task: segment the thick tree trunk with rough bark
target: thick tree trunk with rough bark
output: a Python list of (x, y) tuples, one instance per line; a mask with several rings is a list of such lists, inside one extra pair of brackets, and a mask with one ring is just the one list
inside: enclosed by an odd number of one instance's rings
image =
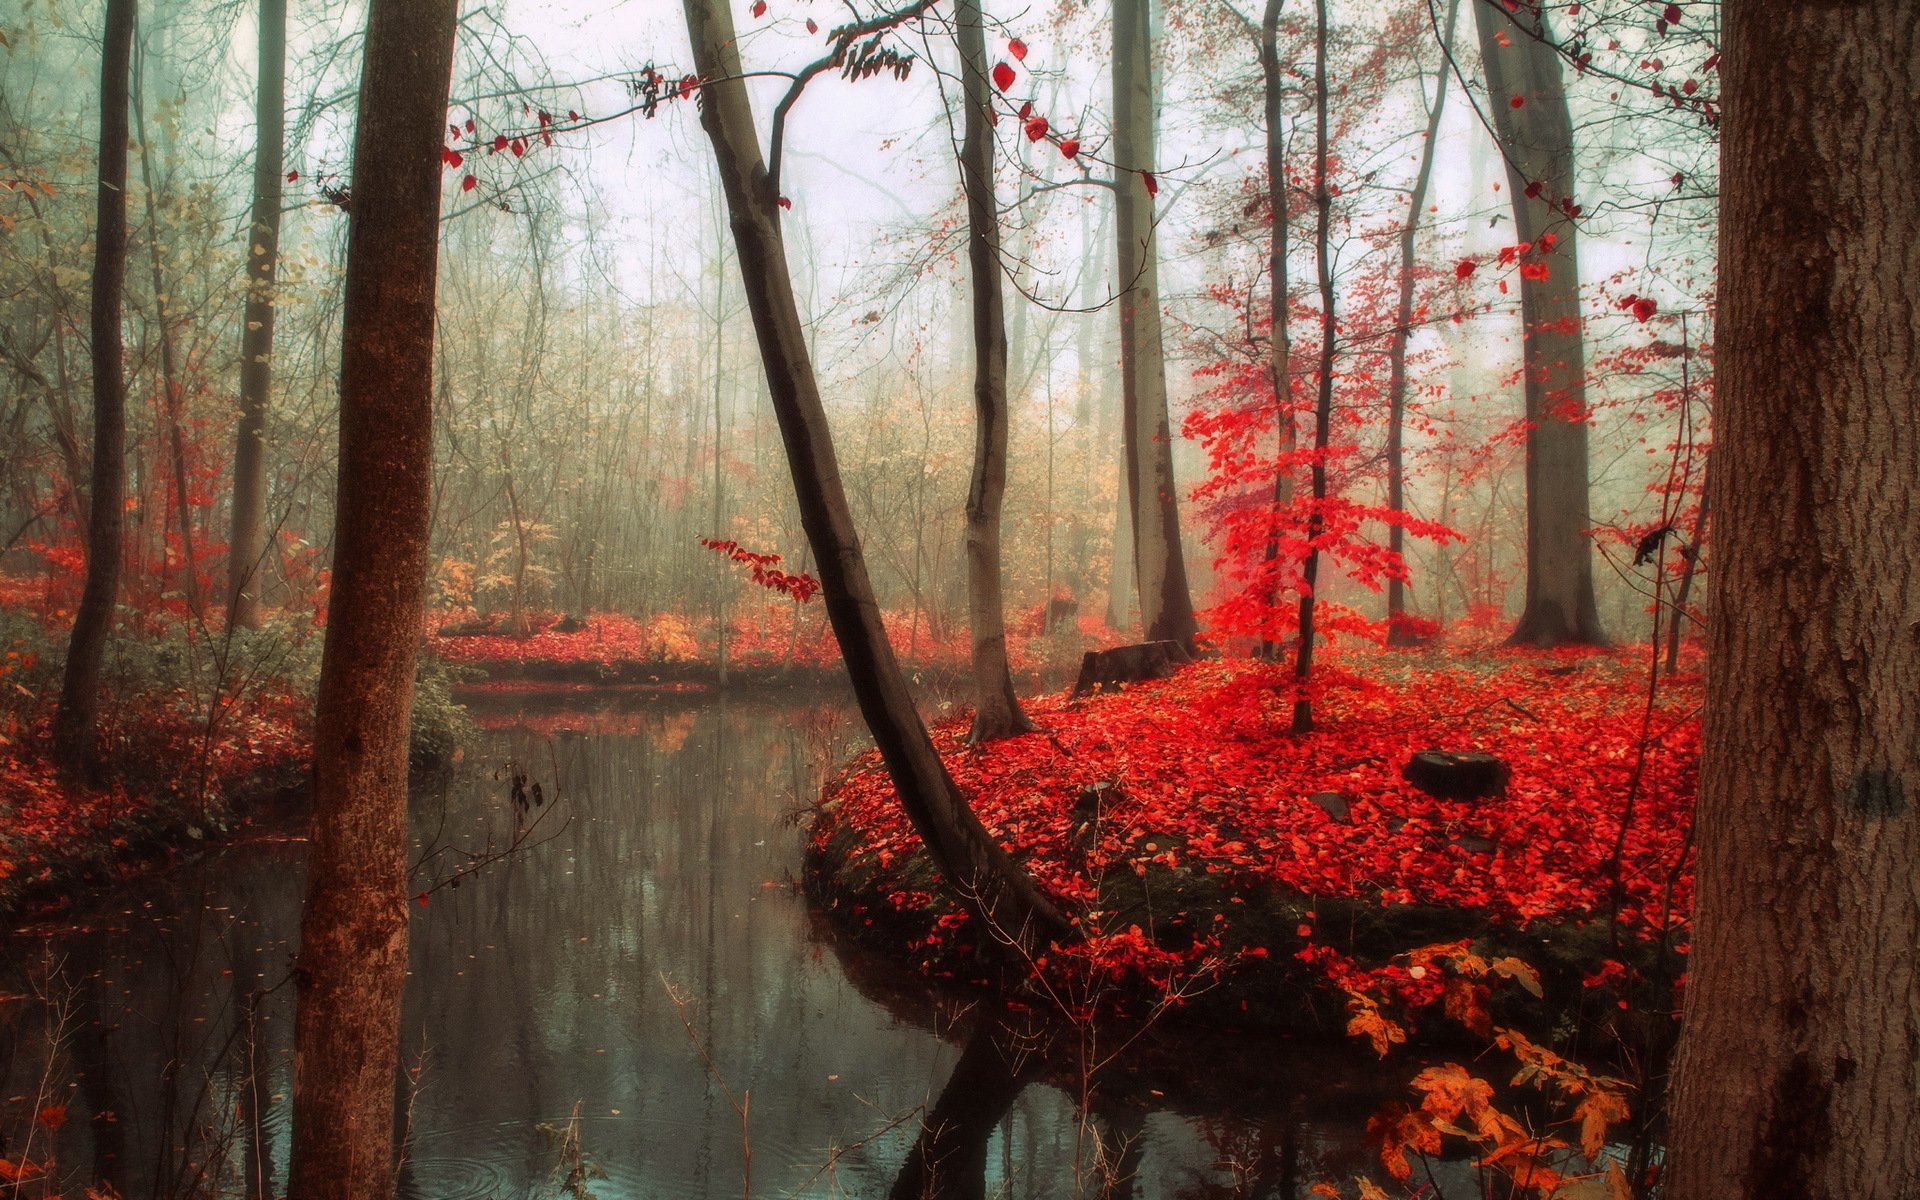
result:
[(1683, 1038), (1671, 1111), (1669, 1199), (1909, 1200), (1920, 1195), (1920, 605), (1920, 261), (1904, 217), (1920, 207), (1920, 26), (1911, 0), (1869, 0), (1847, 5), (1796, 1), (1726, 8), (1723, 77), (1721, 275), (1713, 484), (1718, 535), (1709, 586), (1709, 679), (1698, 822), (1699, 858)]
[(979, 743), (1033, 730), (1014, 692), (1007, 652), (1002, 587), (1002, 514), (1008, 461), (1008, 358), (1001, 279), (1000, 234), (994, 191), (994, 140), (989, 118), (993, 95), (988, 78), (982, 10), (978, 0), (956, 0), (956, 27), (963, 77), (964, 131), (960, 159), (969, 223), (968, 253), (972, 282), (972, 329), (976, 369), (974, 388), (976, 427), (974, 461), (966, 508), (966, 544), (975, 709), (969, 741)]
[(798, 510), (820, 572), (822, 595), (866, 725), (880, 750), (901, 801), (936, 867), (967, 909), (1003, 936), (1035, 944), (1066, 934), (1068, 925), (1054, 905), (980, 824), (931, 743), (887, 638), (847, 499), (792, 286), (778, 215), (777, 197), (771, 186), (741, 68), (731, 12), (724, 0), (683, 0), (697, 72), (702, 79), (700, 120), (714, 148), (753, 324), (795, 486)]
[(401, 1005), (407, 967), (407, 838), (408, 737), (426, 589), (431, 502), (433, 341), (445, 118), (458, 0), (371, 0), (354, 151), (343, 326), (338, 497), (328, 623), (315, 716), (312, 835), (298, 959), (290, 1197), (294, 1200), (383, 1200), (394, 1195), (394, 1111)]
[(69, 777), (91, 776), (96, 766), (96, 725), (102, 668), (118, 590), (124, 507), (125, 390), (122, 323), (127, 243), (126, 203), (131, 47), (136, 15), (136, 0), (108, 0), (103, 37), (95, 253), (90, 310), (92, 352), (94, 431), (85, 580), (70, 639), (60, 700), (54, 723), (54, 759)]
[[(1435, 73), (1435, 95), (1429, 106), (1417, 176), (1408, 200), (1407, 219), (1399, 237), (1399, 271), (1396, 321), (1389, 350), (1389, 416), (1386, 442), (1387, 506), (1395, 515), (1404, 512), (1404, 431), (1407, 388), (1406, 361), (1413, 317), (1415, 256), (1418, 230), (1425, 209), (1438, 131), (1442, 120), (1451, 77), (1450, 61), (1459, 0), (1449, 0), (1442, 37), (1441, 54)], [(1408, 646), (1421, 642), (1405, 628), (1406, 581), (1397, 574), (1387, 581), (1387, 645)], [(1389, 527), (1389, 551), (1404, 571), (1405, 527), (1397, 520)]]
[(247, 257), (248, 286), (241, 343), (240, 412), (236, 432), (227, 593), (229, 627), (257, 627), (260, 620), (260, 584), (267, 549), (265, 519), (266, 413), (270, 401), (284, 156), (284, 91), (286, 43), (286, 0), (259, 0), (256, 108), (257, 139)]
[(1150, 0), (1113, 0), (1113, 152), (1116, 164), (1115, 194), (1123, 396), (1123, 436), (1141, 618), (1147, 641), (1172, 640), (1190, 647), (1198, 630), (1188, 586), (1178, 515), (1178, 487), (1174, 476), (1157, 273), (1153, 197), (1146, 180), (1154, 170), (1155, 105), (1151, 57)]
[[(1544, 281), (1523, 276), (1520, 281), (1526, 434), (1527, 547), (1524, 609), (1509, 643), (1546, 646), (1605, 643), (1595, 603), (1589, 538), (1589, 471), (1584, 352), (1579, 291), (1576, 226), (1560, 206), (1574, 202), (1573, 135), (1558, 55), (1537, 15), (1524, 7), (1517, 14), (1499, 3), (1476, 0), (1474, 9), (1492, 116), (1505, 161), (1518, 241), (1531, 243), (1550, 274)], [(1539, 252), (1550, 235), (1554, 249)]]

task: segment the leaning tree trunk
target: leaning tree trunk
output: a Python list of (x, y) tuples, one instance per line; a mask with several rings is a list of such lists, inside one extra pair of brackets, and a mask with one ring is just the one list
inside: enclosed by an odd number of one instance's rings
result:
[(257, 627), (260, 621), (260, 580), (266, 553), (265, 506), (266, 414), (271, 392), (275, 305), (284, 159), (284, 90), (286, 43), (286, 0), (261, 0), (258, 19), (257, 136), (247, 262), (248, 286), (241, 343), (240, 410), (236, 432), (227, 593), (229, 627)]
[(794, 295), (779, 224), (777, 198), (769, 183), (726, 0), (683, 0), (701, 91), (701, 122), (714, 148), (753, 323), (793, 479), (799, 513), (820, 571), (823, 598), (866, 723), (882, 755), (905, 810), (925, 844), (936, 868), (971, 912), (1000, 936), (1032, 943), (1066, 934), (1066, 921), (1025, 872), (982, 827), (932, 745), (888, 641), (846, 497)]
[(1766, 6), (1729, 5), (1724, 15), (1721, 271), (1714, 467), (1716, 556), (1709, 582), (1708, 660), (1695, 913), (1666, 1188), (1670, 1200), (1792, 1196), (1796, 1200), (1907, 1200), (1920, 1195), (1920, 652), (1920, 253), (1897, 219), (1920, 206), (1920, 107), (1913, 102), (1920, 29), (1911, 0), (1868, 0), (1841, 6), (1794, 1)]
[(1154, 83), (1151, 67), (1150, 0), (1113, 0), (1113, 153), (1117, 164), (1114, 184), (1120, 297), (1119, 312), (1123, 392), (1123, 452), (1127, 467), (1128, 501), (1131, 507), (1139, 601), (1147, 641), (1172, 640), (1190, 648), (1198, 628), (1190, 596), (1179, 525), (1177, 484), (1174, 476), (1157, 273), (1152, 174), (1154, 167)]
[(964, 88), (964, 133), (961, 166), (969, 223), (969, 261), (972, 279), (972, 329), (976, 368), (974, 387), (976, 430), (974, 462), (966, 509), (966, 546), (975, 705), (970, 741), (979, 743), (1033, 730), (1014, 692), (1007, 652), (1002, 585), (1002, 513), (1008, 461), (1008, 352), (1001, 281), (1000, 234), (994, 191), (994, 142), (990, 124), (993, 95), (989, 82), (980, 0), (956, 0), (956, 22)]
[(126, 201), (131, 50), (137, 0), (108, 0), (103, 37), (95, 252), (90, 311), (94, 410), (94, 432), (85, 580), (70, 639), (60, 700), (54, 723), (54, 756), (59, 768), (71, 778), (97, 776), (96, 727), (102, 668), (118, 589), (124, 508), (125, 390), (122, 325), (127, 242)]
[(1588, 540), (1589, 470), (1584, 358), (1575, 225), (1562, 206), (1574, 204), (1573, 135), (1557, 52), (1538, 14), (1510, 12), (1504, 4), (1477, 0), (1474, 9), (1494, 123), (1505, 161), (1518, 239), (1534, 246), (1534, 260), (1550, 269), (1547, 279), (1520, 278), (1526, 434), (1527, 538), (1525, 604), (1509, 644), (1604, 644), (1593, 588), (1591, 547)]
[(433, 348), (443, 137), (458, 0), (371, 0), (354, 151), (343, 322), (339, 470), (329, 617), (315, 714), (312, 835), (298, 959), (290, 1197), (294, 1200), (382, 1200), (394, 1194), (394, 1111), (400, 1014), (407, 967), (407, 839), (408, 736), (425, 599), (431, 502)]

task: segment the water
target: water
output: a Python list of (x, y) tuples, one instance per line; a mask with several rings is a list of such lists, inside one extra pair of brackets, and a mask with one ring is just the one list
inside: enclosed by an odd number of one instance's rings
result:
[[(800, 895), (801, 812), (857, 729), (843, 699), (617, 697), (558, 711), (537, 701), (495, 699), (478, 712), (485, 731), (450, 780), (414, 798), (415, 888), (432, 894), (414, 908), (401, 1079), (411, 1131), (402, 1195), (447, 1200), (562, 1195), (570, 1171), (593, 1197), (887, 1196), (975, 1026), (995, 1028), (982, 997), (940, 990), (835, 936)], [(286, 1183), (293, 987), (286, 981), (297, 930), (304, 852), (297, 824), (266, 823), (239, 842), (9, 945), (0, 1026), (7, 1155), (43, 1161), (70, 1197), (99, 1179), (126, 1196), (277, 1195)], [(1354, 1071), (1355, 1057), (1290, 1041), (1203, 1036), (1158, 1026), (1089, 1084), (1074, 1029), (1022, 1062), (1023, 1078), (973, 1071), (941, 1109), (973, 1112), (968, 1194), (1015, 1197), (1098, 1195), (1144, 1197), (1289, 1196), (1367, 1168), (1364, 1115), (1400, 1084)], [(517, 817), (509, 763), (540, 784), (546, 805)]]

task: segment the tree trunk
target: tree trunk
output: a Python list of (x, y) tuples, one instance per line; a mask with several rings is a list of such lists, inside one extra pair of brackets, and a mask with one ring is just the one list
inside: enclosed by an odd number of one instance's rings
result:
[(1920, 30), (1911, 0), (1868, 0), (1845, 6), (1799, 2), (1725, 9), (1719, 365), (1714, 462), (1716, 561), (1709, 578), (1708, 685), (1697, 831), (1700, 858), (1667, 1187), (1671, 1200), (1731, 1197), (1833, 1200), (1909, 1200), (1920, 1193), (1920, 781), (1920, 472), (1920, 261), (1894, 215), (1920, 207), (1920, 111), (1913, 94)]
[(1330, 437), (1337, 327), (1336, 303), (1330, 250), (1331, 200), (1329, 177), (1328, 81), (1326, 71), (1328, 26), (1326, 0), (1316, 0), (1315, 91), (1316, 128), (1315, 171), (1315, 253), (1321, 312), (1321, 348), (1317, 367), (1318, 387), (1315, 412), (1314, 455), (1311, 470), (1312, 503), (1308, 516), (1307, 538), (1309, 547), (1302, 568), (1303, 588), (1299, 601), (1298, 636), (1294, 669), (1295, 691), (1291, 728), (1296, 735), (1311, 732), (1314, 726), (1309, 687), (1314, 648), (1319, 554), (1317, 543), (1325, 524), (1323, 510), (1329, 486), (1325, 458)]
[(859, 706), (909, 817), (925, 843), (933, 863), (964, 905), (997, 936), (1035, 944), (1066, 934), (1067, 922), (1026, 873), (984, 829), (942, 763), (921, 721), (887, 638), (845, 492), (797, 307), (779, 225), (777, 201), (769, 182), (739, 61), (732, 16), (724, 0), (683, 0), (697, 71), (707, 81), (701, 88), (701, 122), (714, 147), (753, 323), (794, 481), (799, 514), (817, 562), (826, 606)]
[(132, 38), (137, 0), (108, 0), (103, 36), (95, 256), (90, 309), (92, 352), (94, 427), (85, 580), (70, 639), (61, 695), (54, 723), (54, 757), (62, 772), (73, 778), (97, 776), (96, 727), (102, 668), (118, 590), (124, 509), (125, 399), (122, 326), (127, 240), (126, 207), (129, 89)]
[(1198, 628), (1189, 591), (1178, 519), (1178, 486), (1174, 476), (1157, 273), (1153, 197), (1146, 180), (1154, 169), (1154, 84), (1151, 66), (1150, 0), (1113, 0), (1113, 82), (1115, 193), (1123, 398), (1123, 436), (1141, 618), (1147, 640), (1172, 640), (1190, 648)]
[(1398, 305), (1389, 356), (1389, 416), (1386, 442), (1387, 504), (1394, 518), (1389, 527), (1389, 550), (1397, 572), (1387, 580), (1387, 645), (1392, 646), (1414, 645), (1419, 641), (1405, 627), (1405, 528), (1398, 518), (1404, 511), (1404, 432), (1407, 382), (1406, 361), (1413, 314), (1415, 257), (1418, 229), (1425, 207), (1434, 158), (1434, 150), (1450, 84), (1452, 48), (1459, 0), (1449, 0), (1435, 78), (1436, 93), (1428, 112), (1420, 163), (1408, 202), (1407, 219), (1400, 236), (1399, 255)]
[(433, 339), (445, 112), (458, 0), (371, 0), (355, 139), (344, 303), (338, 496), (328, 624), (315, 714), (312, 836), (298, 958), (291, 1200), (383, 1200), (394, 1195), (393, 1134), (399, 1024), (407, 961), (406, 832), (409, 728), (425, 598), (431, 502)]
[[(1269, 248), (1270, 303), (1269, 372), (1279, 433), (1272, 498), (1273, 526), (1264, 559), (1272, 580), (1268, 596), (1269, 605), (1276, 613), (1282, 605), (1281, 537), (1293, 497), (1292, 461), (1298, 440), (1291, 391), (1290, 286), (1288, 269), (1290, 194), (1285, 157), (1284, 78), (1279, 56), (1278, 26), (1284, 0), (1267, 0), (1260, 29), (1259, 60), (1262, 71), (1265, 124), (1264, 137), (1271, 226)], [(1281, 643), (1265, 637), (1260, 648), (1261, 657), (1275, 660), (1281, 652)]]
[(964, 131), (961, 165), (969, 222), (968, 252), (972, 281), (972, 330), (976, 369), (974, 385), (976, 428), (974, 461), (966, 508), (966, 545), (975, 707), (969, 740), (976, 744), (1033, 730), (1014, 692), (1007, 652), (1002, 587), (1002, 513), (1008, 462), (1008, 351), (1001, 282), (1000, 233), (994, 185), (994, 141), (989, 121), (994, 97), (989, 82), (980, 0), (956, 0), (956, 22), (964, 88)]
[(247, 263), (248, 286), (241, 343), (240, 410), (236, 433), (227, 597), (229, 627), (257, 628), (260, 622), (260, 578), (266, 555), (265, 504), (266, 414), (271, 392), (276, 287), (284, 159), (284, 88), (286, 45), (286, 0), (260, 0), (258, 22), (257, 137)]
[[(1474, 7), (1493, 120), (1505, 161), (1518, 239), (1535, 247), (1535, 261), (1550, 268), (1548, 279), (1520, 278), (1526, 434), (1527, 534), (1525, 605), (1509, 644), (1605, 644), (1596, 608), (1588, 537), (1589, 473), (1584, 353), (1579, 292), (1576, 225), (1560, 206), (1574, 203), (1573, 136), (1558, 54), (1539, 16), (1510, 12), (1504, 5), (1478, 0)], [(1543, 250), (1545, 236), (1555, 239), (1552, 251)]]
[(144, 114), (145, 51), (136, 51), (135, 83), (130, 96), (140, 156), (144, 207), (147, 223), (150, 274), (160, 354), (163, 399), (162, 416), (167, 431), (175, 527), (181, 538), (182, 593), (190, 613), (197, 623), (204, 615), (197, 570), (182, 415), (185, 387), (179, 371), (172, 316), (163, 273), (155, 174)]

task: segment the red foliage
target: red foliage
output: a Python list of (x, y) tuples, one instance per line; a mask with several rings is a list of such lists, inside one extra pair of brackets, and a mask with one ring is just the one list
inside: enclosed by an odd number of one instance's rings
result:
[[(1099, 871), (1166, 868), (1227, 876), (1237, 889), (1467, 908), (1510, 928), (1606, 912), (1618, 879), (1621, 925), (1646, 934), (1686, 918), (1692, 889), (1687, 837), (1698, 761), (1698, 677), (1671, 682), (1650, 724), (1652, 749), (1636, 781), (1644, 680), (1629, 657), (1567, 652), (1493, 654), (1464, 665), (1412, 668), (1390, 656), (1364, 655), (1371, 678), (1329, 669), (1314, 697), (1322, 731), (1304, 739), (1288, 733), (1292, 694), (1284, 671), (1250, 663), (1201, 663), (1171, 680), (1083, 700), (1040, 696), (1025, 705), (1044, 731), (969, 749), (964, 713), (940, 726), (935, 739), (983, 823), (1056, 895), (1073, 905), (1092, 902)], [(930, 902), (904, 881), (918, 843), (871, 751), (832, 786), (812, 837), (823, 848), (839, 826), (858, 831), (855, 853), (881, 881), (874, 889), (909, 914)], [(1399, 771), (1413, 752), (1435, 746), (1496, 751), (1513, 769), (1508, 795), (1478, 803), (1436, 799), (1406, 784)], [(1068, 844), (1072, 809), (1084, 787), (1117, 782), (1122, 797), (1103, 819), (1097, 846), (1080, 857)], [(1308, 797), (1337, 791), (1348, 804), (1350, 822), (1337, 821)], [(1619, 863), (1611, 856), (1623, 820), (1629, 820)], [(1205, 945), (1232, 935), (1230, 914)], [(963, 925), (955, 915), (939, 918), (942, 930)], [(1350, 653), (1334, 665), (1359, 666), (1362, 657)]]

